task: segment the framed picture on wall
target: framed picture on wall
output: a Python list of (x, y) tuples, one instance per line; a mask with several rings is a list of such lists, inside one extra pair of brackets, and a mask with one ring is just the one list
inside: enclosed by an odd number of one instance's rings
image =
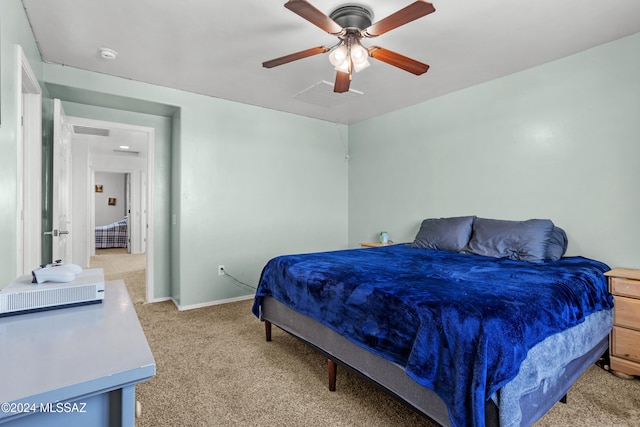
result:
[(116, 204), (116, 198), (108, 198), (108, 205), (111, 206), (115, 206)]
[(95, 187), (95, 192), (102, 193), (103, 191), (103, 185), (101, 184), (96, 184)]

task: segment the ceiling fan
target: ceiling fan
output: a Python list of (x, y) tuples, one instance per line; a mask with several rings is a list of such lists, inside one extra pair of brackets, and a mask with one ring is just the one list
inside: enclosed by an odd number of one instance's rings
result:
[(263, 62), (263, 67), (270, 68), (319, 54), (330, 52), (329, 59), (337, 71), (333, 91), (339, 93), (348, 92), (353, 71), (357, 72), (369, 66), (368, 56), (417, 75), (421, 75), (429, 69), (428, 65), (378, 46), (374, 46), (367, 48), (361, 44), (361, 39), (375, 37), (434, 12), (433, 5), (423, 0), (417, 0), (413, 3), (377, 22), (372, 25), (372, 11), (360, 5), (350, 4), (339, 7), (328, 16), (305, 0), (289, 0), (284, 6), (301, 17), (328, 33), (338, 37), (339, 41), (335, 46), (319, 46), (308, 49)]

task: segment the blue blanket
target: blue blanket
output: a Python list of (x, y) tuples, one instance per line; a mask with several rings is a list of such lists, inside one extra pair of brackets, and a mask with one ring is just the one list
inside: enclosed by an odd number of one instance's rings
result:
[(402, 365), (415, 381), (435, 391), (448, 405), (452, 426), (484, 426), (484, 406), (492, 394), (516, 376), (529, 349), (549, 336), (581, 323), (589, 314), (614, 306), (603, 273), (609, 269), (604, 263), (580, 257), (569, 257), (542, 263), (532, 263), (396, 245), (388, 247), (281, 256), (270, 260), (264, 268), (254, 301), (253, 312), (258, 317), (262, 297), (269, 296), (331, 328), (353, 342), (387, 359)]

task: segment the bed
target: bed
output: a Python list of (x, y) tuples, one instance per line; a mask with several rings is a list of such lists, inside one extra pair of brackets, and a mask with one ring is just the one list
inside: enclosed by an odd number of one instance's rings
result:
[(96, 249), (115, 248), (126, 248), (128, 244), (128, 235), (127, 231), (128, 221), (126, 217), (123, 219), (107, 225), (95, 227), (95, 245)]
[(510, 426), (531, 425), (567, 394), (572, 383), (607, 350), (613, 303), (604, 274), (609, 268), (603, 263), (583, 257), (563, 257), (567, 244), (566, 233), (549, 220), (506, 221), (469, 217), (424, 219), (414, 242), (384, 247), (280, 256), (269, 261), (264, 267), (254, 300), (253, 313), (264, 321), (269, 341), (271, 325), (275, 325), (308, 343), (328, 357), (329, 389), (335, 388), (335, 367), (340, 364), (358, 373), (438, 423), (447, 426)]

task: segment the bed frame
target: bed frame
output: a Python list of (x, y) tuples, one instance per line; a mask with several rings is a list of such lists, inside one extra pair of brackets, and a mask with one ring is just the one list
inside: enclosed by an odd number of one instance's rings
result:
[[(329, 390), (335, 391), (337, 364), (347, 368), (432, 420), (443, 426), (450, 426), (447, 407), (436, 393), (412, 380), (405, 372), (403, 367), (374, 354), (357, 345), (320, 323), (290, 308), (271, 297), (265, 297), (262, 302), (260, 316), (265, 323), (266, 341), (272, 341), (272, 324), (311, 346), (328, 358), (328, 377)], [(520, 403), (523, 413), (523, 425), (529, 425), (541, 417), (558, 401), (565, 403), (568, 390), (578, 377), (608, 349), (608, 338), (604, 337), (590, 351), (566, 365), (561, 381), (551, 388), (541, 386), (520, 398)], [(500, 426), (499, 409), (492, 399), (485, 409), (485, 425), (491, 427)]]

